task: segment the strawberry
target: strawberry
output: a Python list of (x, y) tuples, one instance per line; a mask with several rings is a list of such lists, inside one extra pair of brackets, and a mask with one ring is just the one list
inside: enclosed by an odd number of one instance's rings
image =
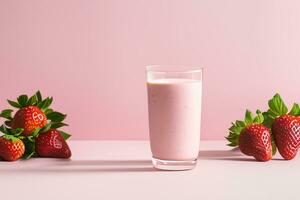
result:
[(14, 129), (19, 128), (23, 128), (24, 130), (22, 134), (22, 135), (27, 136), (31, 134), (37, 127), (42, 128), (46, 125), (47, 121), (46, 115), (44, 113), (41, 109), (36, 106), (26, 106), (17, 111), (13, 118), (12, 122), (11, 123), (11, 127)]
[(23, 142), (19, 139), (11, 135), (4, 135), (0, 137), (0, 156), (3, 160), (8, 161), (15, 161), (19, 159), (24, 153), (25, 151), (25, 147)]
[(271, 137), (270, 130), (266, 127), (261, 124), (253, 124), (244, 128), (240, 134), (239, 141), (239, 147), (242, 153), (243, 153), (249, 156), (254, 156), (256, 160), (263, 161), (267, 161), (271, 159), (272, 157), (272, 152)]
[[(53, 101), (53, 97), (48, 97), (44, 99), (39, 91), (32, 96), (29, 99), (27, 95), (20, 95), (17, 99), (17, 101), (8, 100), (8, 103), (12, 106), (19, 109), (12, 118), (12, 114), (13, 110), (9, 109), (4, 110), (0, 113), (0, 117), (6, 118), (5, 124), (13, 129), (19, 128), (23, 128), (22, 136), (31, 136), (36, 129), (41, 129), (47, 124), (47, 120), (51, 120), (51, 122), (56, 123), (60, 123), (65, 119), (66, 115), (54, 111), (49, 107)], [(62, 124), (65, 125), (67, 124)]]
[(249, 156), (253, 156), (256, 160), (261, 161), (269, 161), (272, 157), (272, 152), (275, 153), (276, 149), (272, 143), (272, 139), (270, 131), (267, 127), (263, 125), (264, 118), (262, 114), (258, 109), (257, 113), (256, 111), (257, 115), (254, 119), (251, 112), (247, 110), (246, 112), (244, 121), (237, 120), (236, 123), (232, 123), (232, 125), (229, 129), (230, 132), (228, 137), (225, 138), (230, 142), (228, 145), (233, 147), (238, 146), (242, 153)]
[(291, 160), (295, 157), (300, 146), (300, 118), (298, 117), (300, 114), (300, 108), (298, 104), (294, 103), (294, 104), (290, 112), (288, 114), (288, 109), (279, 94), (276, 94), (268, 103), (269, 107), (268, 111), (264, 113), (266, 120), (265, 124), (272, 128), (272, 131), (274, 135), (277, 148), (282, 157), (287, 160)]
[(45, 132), (39, 134), (35, 141), (35, 149), (38, 155), (42, 157), (66, 158), (71, 158), (71, 151), (63, 136), (65, 136), (65, 138), (69, 137), (69, 135), (67, 135), (63, 132), (61, 132), (56, 129), (51, 128)]
[(16, 101), (7, 100), (10, 105), (18, 109), (12, 118), (13, 109), (6, 109), (1, 112), (0, 117), (7, 119), (0, 128), (0, 132), (2, 132), (9, 137), (16, 137), (22, 140), (24, 146), (25, 144), (25, 151), (21, 157), (27, 159), (38, 154), (39, 155), (45, 157), (55, 157), (68, 158), (71, 156), (71, 152), (65, 140), (71, 135), (56, 129), (68, 125), (62, 122), (66, 117), (66, 115), (55, 111), (49, 108), (53, 100), (52, 96), (44, 99), (39, 91), (29, 98), (27, 95), (20, 95)]

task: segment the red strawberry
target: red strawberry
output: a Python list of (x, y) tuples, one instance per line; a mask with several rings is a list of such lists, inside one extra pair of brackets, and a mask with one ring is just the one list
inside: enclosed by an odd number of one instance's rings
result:
[(272, 126), (272, 130), (274, 134), (277, 147), (279, 152), (284, 159), (289, 160), (293, 159), (295, 157), (300, 146), (300, 121), (299, 117), (290, 115), (283, 115), (283, 116), (276, 118)]
[(267, 161), (271, 159), (272, 157), (272, 152), (271, 137), (270, 130), (266, 127), (261, 124), (253, 124), (244, 128), (240, 134), (239, 141), (239, 147), (242, 153), (243, 153), (249, 156), (254, 156), (256, 160), (263, 161)]
[(269, 161), (272, 157), (272, 150), (276, 151), (272, 147), (272, 143), (270, 130), (262, 124), (264, 120), (262, 113), (258, 109), (257, 115), (254, 119), (251, 112), (247, 110), (246, 112), (244, 121), (236, 121), (236, 123), (232, 123), (232, 127), (229, 128), (230, 132), (228, 137), (225, 138), (231, 143), (227, 145), (232, 147), (239, 146), (241, 152), (249, 156), (253, 156), (256, 160), (261, 161)]
[(53, 121), (51, 122), (60, 123), (63, 121), (66, 116), (58, 112), (54, 112), (53, 110), (49, 108), (53, 100), (51, 96), (43, 99), (39, 91), (32, 96), (29, 99), (27, 95), (20, 95), (17, 99), (17, 101), (8, 100), (8, 103), (12, 106), (19, 109), (12, 118), (13, 110), (9, 109), (5, 109), (0, 113), (0, 117), (6, 118), (5, 124), (13, 129), (19, 128), (23, 129), (22, 135), (27, 136), (31, 135), (35, 130), (43, 128), (46, 124), (48, 119), (49, 120)]
[[(23, 158), (29, 158), (37, 153), (41, 156), (69, 158), (71, 156), (71, 152), (66, 142), (65, 141), (70, 135), (62, 131), (54, 130), (63, 126), (68, 126), (63, 121), (66, 117), (66, 115), (49, 108), (53, 100), (52, 96), (44, 99), (39, 91), (29, 98), (27, 95), (20, 95), (17, 99), (17, 101), (8, 100), (8, 103), (12, 106), (18, 109), (13, 118), (12, 116), (13, 110), (11, 109), (6, 109), (1, 112), (0, 116), (6, 119), (5, 123), (0, 127), (0, 131), (7, 135), (14, 135), (21, 139), (25, 145), (25, 152)], [(35, 151), (35, 147), (37, 147), (37, 152)], [(48, 120), (50, 123), (47, 124)]]
[(293, 159), (295, 157), (300, 146), (300, 119), (298, 116), (300, 113), (300, 109), (299, 105), (295, 103), (290, 111), (287, 115), (288, 109), (281, 98), (279, 94), (277, 94), (268, 102), (269, 106), (269, 111), (263, 114), (266, 116), (266, 124), (272, 127), (272, 131), (274, 135), (275, 141), (279, 152), (284, 159), (289, 160)]
[(24, 130), (22, 134), (22, 135), (27, 136), (31, 134), (36, 128), (42, 128), (46, 125), (47, 121), (46, 115), (38, 107), (34, 106), (27, 106), (18, 110), (14, 116), (12, 121), (11, 126), (14, 129), (19, 128), (23, 128)]
[(24, 153), (25, 151), (25, 147), (23, 142), (19, 139), (11, 135), (5, 135), (0, 137), (0, 156), (3, 160), (8, 161), (15, 161), (19, 159)]
[(59, 131), (55, 129), (49, 129), (49, 130), (45, 132), (40, 134), (36, 139), (36, 145), (35, 149), (39, 156), (45, 157), (64, 158), (70, 158), (71, 156), (71, 150)]

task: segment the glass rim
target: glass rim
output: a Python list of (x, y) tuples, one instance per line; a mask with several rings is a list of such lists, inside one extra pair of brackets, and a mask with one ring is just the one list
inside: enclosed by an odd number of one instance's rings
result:
[[(173, 69), (180, 66), (173, 65), (175, 66), (169, 65), (148, 65), (146, 66), (146, 70), (147, 72), (164, 73), (192, 73), (203, 72), (204, 67), (190, 67), (186, 69)], [(167, 68), (167, 69), (162, 69), (163, 67)], [(169, 68), (167, 67), (173, 67), (170, 69), (168, 69)]]

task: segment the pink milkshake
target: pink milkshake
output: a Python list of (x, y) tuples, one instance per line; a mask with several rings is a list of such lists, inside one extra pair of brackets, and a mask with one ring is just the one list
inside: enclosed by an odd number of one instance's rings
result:
[(164, 78), (160, 78), (147, 81), (149, 118), (150, 139), (151, 149), (153, 156), (153, 163), (155, 167), (162, 169), (175, 170), (190, 169), (195, 166), (198, 155), (200, 139), (201, 109), (202, 83), (201, 80), (178, 77), (181, 78), (174, 78), (170, 77)]

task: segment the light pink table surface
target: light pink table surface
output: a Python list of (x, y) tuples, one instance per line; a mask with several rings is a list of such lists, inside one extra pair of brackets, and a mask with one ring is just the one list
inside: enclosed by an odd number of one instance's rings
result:
[(174, 172), (166, 171), (158, 171), (153, 169), (150, 161), (151, 155), (148, 141), (70, 141), (70, 145), (73, 151), (73, 156), (71, 160), (46, 159), (34, 159), (12, 163), (0, 162), (0, 177), (1, 199), (37, 199), (41, 200), (54, 199), (99, 199), (103, 200), (116, 199), (142, 200), (159, 199), (169, 200), (174, 199), (188, 200), (195, 199), (228, 199), (232, 200), (239, 199), (297, 199), (300, 175), (300, 158), (289, 161), (282, 161), (277, 153), (275, 160), (264, 163), (255, 161), (242, 155), (237, 151), (230, 151), (225, 145), (225, 141), (205, 141), (201, 143), (198, 165), (194, 170)]

